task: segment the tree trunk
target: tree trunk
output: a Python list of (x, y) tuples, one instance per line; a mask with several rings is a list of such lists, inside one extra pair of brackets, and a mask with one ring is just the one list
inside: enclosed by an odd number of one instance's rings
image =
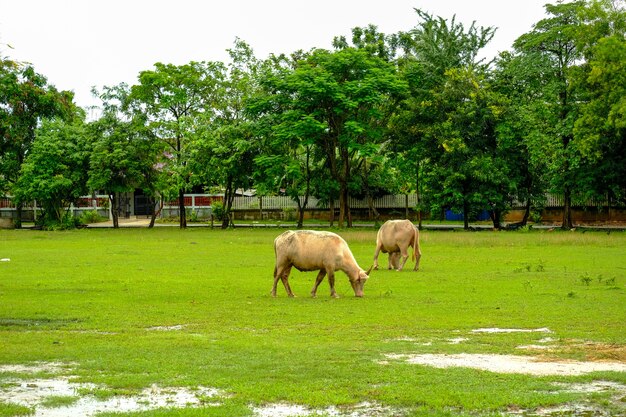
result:
[(342, 229), (344, 225), (344, 221), (347, 216), (346, 210), (347, 204), (347, 186), (344, 181), (340, 181), (339, 204), (339, 210), (338, 227)]
[(334, 197), (330, 196), (332, 197), (329, 197), (329, 226), (332, 227), (334, 226), (335, 214), (335, 210)]
[(464, 225), (464, 229), (467, 230), (469, 229), (469, 204), (466, 199), (465, 201), (464, 199), (463, 206), (463, 211)]
[(532, 199), (528, 198), (526, 203), (525, 210), (522, 221), (521, 222), (521, 226), (526, 226), (530, 215), (531, 205), (531, 200)]
[(367, 193), (368, 213), (368, 220), (376, 220), (380, 217), (380, 213), (379, 213), (374, 205), (374, 200), (368, 189)]
[(23, 211), (23, 205), (20, 201), (16, 206), (16, 213), (15, 226), (16, 229), (21, 229), (22, 227), (22, 220), (21, 222)]
[(501, 210), (497, 209), (492, 209), (494, 210), (490, 210), (490, 217), (492, 221), (494, 229), (499, 230), (501, 229), (501, 219), (502, 215), (501, 214)]
[(232, 205), (234, 199), (235, 191), (232, 179), (228, 178), (225, 190), (224, 199), (224, 218), (222, 219), (222, 223), (221, 228), (226, 229), (233, 224), (231, 216)]
[(114, 228), (119, 228), (119, 198), (117, 193), (115, 192), (114, 192), (110, 194), (109, 195), (111, 210), (111, 214)]
[(180, 188), (179, 191), (179, 227), (182, 229), (187, 227), (186, 216), (185, 206), (184, 195), (184, 189)]
[(573, 225), (571, 209), (571, 191), (570, 187), (566, 184), (564, 191), (564, 198), (563, 217), (561, 229), (565, 230), (569, 230), (573, 228)]
[(405, 219), (409, 219), (409, 205), (408, 201), (409, 199), (408, 194), (405, 194)]
[(296, 198), (296, 202), (298, 207), (298, 213), (297, 228), (299, 229), (303, 229), (304, 212), (308, 204), (309, 191), (307, 185), (307, 188), (305, 192), (304, 200), (305, 201), (301, 202), (299, 197)]
[[(156, 219), (160, 214), (164, 205), (163, 199), (161, 197), (159, 200), (159, 206), (158, 210), (155, 211), (154, 209), (152, 211), (151, 220), (148, 227), (153, 229), (155, 222)], [(153, 203), (153, 208), (154, 208), (154, 204)]]

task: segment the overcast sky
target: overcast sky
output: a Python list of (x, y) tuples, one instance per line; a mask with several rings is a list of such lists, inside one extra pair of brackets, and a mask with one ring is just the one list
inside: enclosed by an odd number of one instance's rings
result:
[(545, 0), (322, 0), (311, 1), (285, 0), (224, 0), (219, 2), (208, 0), (0, 0), (0, 55), (16, 60), (29, 62), (58, 89), (75, 91), (75, 102), (81, 106), (98, 105), (99, 101), (91, 96), (91, 87), (123, 83), (134, 84), (140, 71), (152, 69), (155, 62), (183, 64), (193, 61), (227, 60), (226, 48), (231, 48), (236, 37), (246, 41), (254, 50), (257, 58), (265, 58), (271, 53), (289, 53), (299, 49), (308, 50), (315, 47), (330, 48), (334, 35), (349, 35), (352, 27), (374, 24), (384, 33), (406, 31), (417, 25), (416, 8), (449, 19), (454, 16), (467, 27), (474, 21), (480, 26), (497, 27), (496, 35), (484, 54), (490, 57), (510, 48), (516, 38), (531, 29), (533, 24), (545, 17)]

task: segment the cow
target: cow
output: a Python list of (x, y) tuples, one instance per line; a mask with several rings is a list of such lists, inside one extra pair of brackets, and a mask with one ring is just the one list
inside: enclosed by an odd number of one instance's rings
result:
[(335, 279), (335, 271), (342, 270), (348, 277), (356, 297), (362, 297), (364, 285), (372, 268), (365, 272), (357, 263), (345, 240), (335, 233), (323, 231), (301, 230), (297, 231), (287, 231), (278, 236), (274, 241), (274, 247), (276, 259), (273, 287), (271, 293), (276, 298), (278, 280), (281, 280), (289, 297), (295, 297), (287, 281), (292, 267), (300, 271), (312, 271), (319, 270), (315, 283), (311, 291), (311, 296), (316, 297), (317, 288), (327, 274), (332, 297), (338, 297), (334, 287)]
[[(413, 247), (413, 259), (416, 262), (413, 270), (418, 271), (421, 254), (419, 246), (419, 235), (417, 229), (410, 220), (389, 220), (382, 225), (377, 234), (376, 250), (375, 251), (373, 268), (378, 270), (378, 257), (380, 250), (384, 253), (389, 253), (389, 259), (388, 268), (393, 269), (402, 270), (408, 258), (408, 247)], [(401, 256), (401, 260), (397, 258)]]

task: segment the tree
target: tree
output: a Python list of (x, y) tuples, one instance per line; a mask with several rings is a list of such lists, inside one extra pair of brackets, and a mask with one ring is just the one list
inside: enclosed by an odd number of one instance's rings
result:
[(536, 54), (514, 54), (504, 51), (499, 57), (492, 75), (493, 79), (493, 87), (500, 95), (508, 98), (507, 110), (498, 128), (500, 139), (507, 144), (508, 162), (511, 168), (509, 174), (515, 186), (514, 197), (525, 206), (524, 215), (519, 225), (526, 225), (533, 210), (539, 210), (543, 207), (550, 180), (550, 168), (558, 153), (558, 145), (554, 139), (553, 128), (557, 124), (556, 116), (545, 107), (545, 87), (551, 77), (546, 76), (551, 65), (544, 57)]
[(257, 70), (259, 63), (255, 57), (252, 49), (244, 42), (237, 39), (233, 48), (228, 50), (231, 60), (224, 70), (217, 87), (213, 103), (214, 107), (213, 114), (206, 112), (199, 119), (200, 123), (194, 142), (194, 151), (195, 183), (206, 186), (212, 184), (219, 186), (224, 191), (224, 217), (222, 221), (222, 228), (227, 228), (232, 223), (231, 212), (233, 201), (238, 188), (248, 189), (251, 185), (254, 169), (254, 157), (259, 154), (258, 142), (251, 117), (247, 112), (247, 102), (257, 89)]
[(181, 228), (186, 228), (186, 219), (184, 195), (192, 183), (191, 177), (192, 173), (189, 169), (190, 153), (190, 145), (199, 125), (198, 121), (200, 116), (205, 120), (209, 119), (214, 107), (219, 85), (223, 77), (223, 64), (214, 62), (192, 62), (179, 66), (157, 63), (153, 71), (142, 71), (139, 76), (139, 84), (132, 86), (125, 105), (136, 113), (144, 115), (152, 136), (166, 145), (170, 157), (168, 169), (171, 173), (171, 186), (177, 190), (179, 209), (179, 223)]
[(586, 93), (586, 101), (582, 104), (580, 115), (574, 125), (574, 144), (581, 156), (581, 165), (579, 181), (585, 196), (603, 198), (608, 196), (609, 202), (626, 200), (626, 54), (626, 2), (622, 1), (595, 0), (589, 3), (580, 13), (584, 21), (579, 31), (579, 46), (587, 60), (579, 80), (581, 87)]
[[(120, 203), (120, 194), (131, 192), (139, 187), (153, 197), (157, 196), (159, 186), (166, 181), (159, 178), (163, 174), (160, 169), (164, 167), (162, 160), (164, 152), (164, 144), (159, 141), (152, 140), (149, 129), (146, 128), (145, 121), (140, 115), (126, 115), (121, 110), (121, 105), (125, 100), (129, 92), (127, 85), (121, 84), (115, 87), (106, 87), (100, 96), (104, 103), (104, 109), (102, 117), (90, 124), (88, 129), (92, 138), (92, 151), (90, 157), (89, 184), (90, 190), (102, 190), (109, 195), (114, 228), (119, 227), (119, 216), (122, 210)], [(153, 226), (156, 213), (153, 211), (150, 227)]]
[(610, 36), (599, 40), (594, 49), (593, 58), (590, 62), (590, 71), (587, 82), (590, 88), (590, 100), (582, 108), (580, 117), (576, 121), (574, 131), (575, 143), (582, 154), (585, 162), (583, 166), (586, 180), (591, 183), (587, 188), (595, 197), (607, 195), (611, 201), (626, 201), (626, 42), (623, 36)]
[[(426, 204), (435, 212), (449, 206), (465, 213), (466, 227), (472, 205), (493, 205), (494, 223), (499, 223), (497, 212), (501, 210), (502, 196), (495, 200), (495, 193), (489, 192), (490, 203), (486, 191), (478, 192), (479, 177), (483, 178), (483, 187), (490, 182), (495, 187), (499, 186), (495, 177), (488, 179), (491, 169), (488, 165), (489, 158), (494, 158), (497, 145), (495, 124), (501, 113), (501, 100), (491, 91), (487, 76), (489, 65), (479, 58), (479, 52), (492, 39), (495, 29), (480, 27), (473, 24), (467, 29), (453, 17), (450, 21), (416, 10), (420, 21), (416, 27), (407, 32), (400, 32), (391, 40), (403, 53), (398, 59), (399, 72), (409, 85), (409, 96), (393, 120), (393, 150), (414, 161), (415, 187), (420, 198), (419, 208)], [(492, 150), (488, 154), (480, 148), (485, 145)]]
[(536, 23), (531, 31), (518, 38), (514, 44), (515, 49), (522, 53), (537, 56), (549, 65), (544, 75), (546, 81), (541, 99), (547, 115), (552, 114), (556, 122), (552, 133), (558, 141), (558, 151), (553, 168), (552, 185), (563, 192), (564, 204), (562, 228), (570, 230), (573, 226), (571, 211), (572, 199), (572, 190), (575, 185), (576, 169), (578, 157), (573, 146), (570, 146), (573, 139), (573, 128), (579, 106), (577, 96), (575, 79), (577, 75), (577, 60), (582, 58), (581, 49), (577, 46), (581, 21), (579, 13), (585, 1), (575, 1), (570, 3), (549, 4), (545, 6), (549, 17)]
[[(22, 165), (30, 151), (35, 138), (36, 129), (43, 119), (51, 119), (57, 117), (70, 118), (73, 113), (73, 93), (65, 91), (58, 91), (54, 86), (48, 85), (47, 79), (43, 75), (36, 73), (32, 66), (27, 66), (2, 58), (0, 69), (0, 193), (15, 193), (14, 187), (17, 183)], [(17, 226), (21, 224), (22, 203), (17, 203)]]
[(398, 78), (392, 65), (364, 50), (349, 47), (333, 52), (319, 49), (313, 51), (297, 63), (293, 71), (285, 73), (283, 78), (275, 81), (270, 91), (283, 106), (278, 110), (282, 115), (279, 120), (281, 132), (296, 131), (296, 137), (313, 144), (324, 160), (323, 164), (328, 171), (332, 180), (338, 184), (340, 204), (338, 226), (343, 227), (346, 220), (348, 227), (352, 226), (348, 201), (349, 187), (352, 177), (352, 169), (355, 159), (372, 152), (372, 148), (380, 146), (384, 124), (374, 123), (375, 119), (382, 118), (382, 108), (387, 101), (394, 101), (403, 94), (406, 85)]
[(36, 130), (36, 138), (20, 170), (20, 175), (14, 190), (16, 199), (18, 203), (35, 200), (43, 210), (42, 223), (47, 226), (63, 223), (67, 211), (72, 203), (76, 203), (79, 198), (87, 193), (87, 178), (89, 154), (89, 145), (82, 117), (75, 117), (73, 123), (67, 123), (59, 119), (43, 122), (41, 127)]
[(291, 108), (291, 97), (276, 93), (285, 88), (285, 79), (296, 67), (298, 61), (282, 56), (272, 56), (260, 66), (259, 81), (260, 87), (258, 92), (248, 103), (248, 112), (255, 118), (255, 129), (258, 133), (262, 148), (262, 153), (254, 158), (258, 168), (255, 180), (257, 187), (284, 193), (297, 203), (298, 209), (297, 229), (303, 227), (304, 215), (313, 187), (313, 173), (320, 160), (315, 154), (314, 139), (318, 122), (299, 111)]

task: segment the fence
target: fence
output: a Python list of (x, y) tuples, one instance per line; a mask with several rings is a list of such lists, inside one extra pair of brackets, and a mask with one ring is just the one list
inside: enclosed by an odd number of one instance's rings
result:
[[(233, 203), (232, 211), (289, 211), (297, 209), (297, 203), (288, 196), (235, 196)], [(212, 204), (217, 201), (223, 201), (223, 195), (197, 194), (185, 194), (184, 199), (186, 210), (202, 217), (210, 216)], [(97, 210), (101, 215), (108, 216), (109, 208), (109, 199), (107, 195), (98, 195), (94, 196), (84, 196), (69, 208), (75, 215), (79, 215), (86, 210)], [(408, 195), (386, 195), (373, 199), (373, 206), (377, 209), (388, 209), (403, 210), (407, 207), (412, 208), (417, 205), (417, 194)], [(577, 196), (572, 197), (572, 206), (586, 208), (624, 207), (623, 205), (609, 204), (608, 198), (598, 199), (587, 199)], [(15, 217), (16, 206), (10, 197), (0, 197), (0, 217)], [(563, 207), (563, 196), (555, 194), (546, 194), (544, 209), (557, 209)], [(178, 216), (178, 199), (164, 203), (162, 216)], [(23, 205), (23, 219), (33, 219), (39, 209), (35, 201)], [(309, 197), (306, 210), (325, 210), (329, 205), (314, 197)], [(368, 209), (369, 206), (366, 199), (349, 198), (349, 205), (351, 209)], [(523, 208), (525, 203), (516, 201), (512, 204), (512, 208)], [(335, 207), (339, 208), (339, 202), (335, 200)]]
[[(109, 208), (109, 199), (107, 195), (97, 195), (95, 196), (85, 196), (78, 199), (76, 203), (70, 206), (69, 211), (75, 216), (80, 216), (84, 211), (95, 210), (102, 216), (108, 216)], [(12, 198), (7, 196), (8, 197), (0, 197), (0, 217), (8, 218), (12, 218), (16, 217), (16, 206)], [(23, 204), (22, 211), (22, 220), (35, 220), (37, 217), (37, 213), (41, 210), (36, 201), (34, 201)]]
[[(239, 196), (234, 198), (233, 205), (233, 210), (274, 210), (297, 209), (297, 204), (294, 200), (287, 196), (265, 196), (261, 197), (255, 196)], [(417, 204), (417, 196), (414, 194), (408, 196), (402, 195), (386, 195), (373, 200), (373, 206), (376, 208), (394, 208), (415, 207)], [(328, 209), (328, 204), (314, 197), (309, 197), (307, 204), (307, 209)], [(370, 208), (366, 199), (357, 199), (351, 197), (349, 200), (349, 207), (356, 209), (365, 209)], [(335, 207), (339, 207), (339, 201), (335, 201)]]

